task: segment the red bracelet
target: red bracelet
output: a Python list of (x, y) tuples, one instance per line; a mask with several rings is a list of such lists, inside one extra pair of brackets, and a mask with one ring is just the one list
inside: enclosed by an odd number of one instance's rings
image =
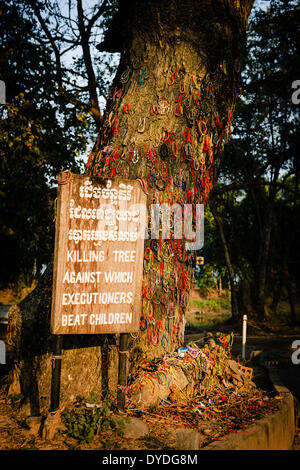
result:
[(172, 142), (171, 149), (174, 157), (178, 156), (177, 155), (177, 146), (176, 142)]
[(157, 106), (152, 104), (150, 108), (150, 113), (152, 116), (157, 114), (158, 112), (158, 108)]
[(198, 90), (196, 97), (195, 99), (193, 94), (192, 93), (192, 98), (195, 104), (198, 104), (199, 96), (199, 92)]
[(191, 143), (193, 145), (192, 133), (192, 129), (188, 127), (185, 127), (184, 131), (183, 140), (187, 143)]
[(179, 116), (183, 114), (183, 108), (181, 104), (179, 103), (177, 103), (175, 109), (175, 116)]
[(176, 78), (178, 69), (173, 68), (172, 76), (171, 77), (171, 81), (168, 86), (171, 86), (174, 82)]
[(118, 147), (114, 150), (113, 155), (113, 160), (115, 163), (119, 163), (118, 162), (120, 155), (120, 147)]

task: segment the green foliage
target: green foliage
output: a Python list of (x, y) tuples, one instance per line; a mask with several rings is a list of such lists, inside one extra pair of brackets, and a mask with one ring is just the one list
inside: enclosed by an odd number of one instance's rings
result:
[(57, 87), (57, 72), (49, 49), (36, 40), (39, 30), (34, 18), (24, 13), (24, 2), (8, 0), (4, 2), (0, 0), (0, 79), (6, 83), (6, 105), (0, 105), (0, 203), (1, 207), (0, 224), (0, 255), (2, 261), (0, 271), (0, 284), (4, 287), (11, 283), (22, 281), (28, 284), (32, 281), (33, 267), (36, 266), (37, 272), (50, 261), (53, 252), (54, 236), (54, 200), (56, 196), (56, 177), (62, 167), (78, 173), (83, 166), (78, 155), (85, 150), (87, 145), (86, 130), (87, 123), (83, 109), (79, 109), (70, 102), (70, 97)]
[(230, 302), (229, 300), (221, 299), (208, 299), (202, 300), (194, 299), (190, 302), (190, 306), (198, 309), (203, 312), (217, 312), (215, 313), (221, 312), (230, 308)]
[[(299, 29), (300, 9), (297, 1), (273, 0), (267, 10), (255, 9), (249, 23), (247, 54), (242, 74), (244, 84), (233, 122), (233, 138), (227, 146), (217, 171), (218, 181), (210, 197), (221, 222), (234, 273), (234, 283), (239, 288), (246, 280), (250, 285), (250, 299), (253, 310), (262, 318), (264, 314), (267, 298), (269, 312), (276, 313), (279, 300), (297, 295), (297, 271), (299, 264), (299, 225), (297, 221), (299, 213), (299, 160), (300, 130), (299, 107), (292, 103), (292, 82), (300, 78), (299, 47)], [(212, 269), (221, 272), (228, 267), (224, 256), (225, 248), (221, 241), (219, 226), (208, 216), (205, 231), (204, 257)]]
[(65, 410), (62, 415), (63, 421), (66, 427), (66, 435), (75, 439), (80, 443), (92, 443), (96, 435), (98, 435), (104, 431), (113, 430), (119, 432), (124, 428), (126, 419), (118, 416), (114, 416), (113, 413), (116, 409), (114, 403), (114, 401), (110, 395), (103, 400), (94, 392), (91, 392), (87, 400), (77, 397), (77, 401), (74, 408)]
[[(0, 288), (20, 284), (30, 285), (35, 271), (39, 273), (51, 259), (54, 247), (54, 203), (56, 196), (56, 177), (62, 168), (82, 174), (85, 155), (91, 142), (95, 141), (97, 130), (91, 111), (90, 83), (79, 37), (76, 2), (70, 1), (70, 22), (66, 17), (63, 5), (57, 0), (35, 2), (38, 12), (34, 9), (34, 3), (21, 0), (0, 0), (0, 79), (6, 83), (6, 104), (0, 106), (0, 254), (2, 262), (0, 268)], [(117, 63), (109, 54), (101, 54), (95, 47), (101, 40), (103, 29), (107, 27), (116, 8), (116, 1), (110, 0), (103, 3), (103, 14), (99, 16), (100, 3), (95, 1), (84, 6), (84, 22), (91, 18), (88, 45), (90, 49), (96, 81), (95, 85), (103, 104)], [(55, 55), (53, 42), (59, 54)], [(44, 20), (44, 28), (39, 19)], [(44, 31), (48, 28), (49, 35)], [(50, 35), (54, 41), (49, 41)]]
[(195, 268), (195, 279), (194, 286), (202, 291), (206, 291), (209, 287), (216, 287), (216, 279), (214, 267), (212, 264), (205, 264), (203, 265)]
[(19, 408), (24, 398), (25, 397), (21, 394), (15, 393), (8, 395), (8, 402), (11, 406), (12, 408), (17, 409)]
[(224, 314), (221, 314), (217, 316), (212, 317), (211, 315), (205, 315), (205, 313), (203, 319), (199, 320), (187, 321), (186, 324), (185, 329), (189, 334), (202, 332), (205, 330), (209, 329), (222, 328), (228, 319), (230, 321), (231, 317)]

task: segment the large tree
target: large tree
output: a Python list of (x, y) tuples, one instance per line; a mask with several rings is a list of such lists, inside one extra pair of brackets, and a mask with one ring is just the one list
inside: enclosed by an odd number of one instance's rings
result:
[[(150, 1), (137, 2), (120, 2), (120, 8), (98, 49), (113, 52), (121, 52), (121, 59), (106, 109), (105, 118), (96, 143), (87, 164), (87, 174), (104, 177), (142, 178), (146, 183), (148, 190), (148, 204), (181, 204), (183, 212), (186, 205), (206, 204), (214, 177), (214, 164), (229, 138), (232, 117), (240, 84), (241, 59), (245, 45), (245, 29), (252, 2), (242, 2), (238, 5), (231, 2), (156, 2)], [(145, 343), (153, 356), (180, 343), (184, 327), (184, 315), (192, 282), (194, 253), (186, 251), (184, 237), (179, 241), (172, 231), (170, 239), (148, 240), (145, 244), (145, 255), (142, 323), (145, 330), (138, 341), (139, 345)]]
[[(99, 48), (104, 51), (121, 53), (120, 63), (113, 84), (97, 140), (88, 160), (86, 174), (108, 178), (138, 178), (144, 181), (149, 203), (179, 204), (184, 209), (189, 203), (195, 210), (196, 204), (206, 203), (214, 178), (214, 164), (230, 135), (230, 127), (240, 83), (240, 65), (245, 45), (247, 21), (254, 0), (203, 0), (199, 1), (183, 0), (120, 0), (118, 10)], [(185, 239), (174, 239), (172, 229), (170, 239), (145, 240), (143, 304), (140, 335), (130, 343), (132, 363), (138, 357), (154, 358), (183, 344), (184, 316), (192, 283), (193, 253), (185, 250)], [(15, 311), (16, 324), (20, 327), (21, 335), (16, 334), (19, 356), (19, 376), (23, 378), (23, 389), (37, 409), (40, 405), (37, 390), (49, 397), (50, 363), (51, 339), (49, 333), (49, 303), (42, 283), (36, 295), (43, 293), (43, 313), (34, 303), (34, 295), (23, 304), (21, 315)], [(78, 390), (85, 391), (98, 387), (101, 381), (100, 344), (109, 338), (97, 338), (64, 338), (64, 356), (62, 366), (62, 398), (68, 402)], [(37, 336), (39, 341), (28, 350), (28, 340)], [(44, 284), (49, 290), (49, 277), (52, 273), (46, 273)], [(113, 374), (115, 364), (112, 360), (109, 374)], [(89, 380), (79, 380), (81, 374)], [(194, 228), (196, 222), (194, 209), (193, 216)]]

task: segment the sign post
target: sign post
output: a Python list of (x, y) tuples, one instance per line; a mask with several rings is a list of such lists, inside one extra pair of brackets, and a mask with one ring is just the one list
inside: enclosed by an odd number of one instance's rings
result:
[[(72, 175), (69, 171), (69, 176), (59, 181), (56, 223), (51, 322), (51, 332), (59, 338), (65, 334), (120, 334), (119, 386), (127, 386), (123, 371), (126, 366), (126, 354), (121, 353), (127, 349), (127, 332), (138, 332), (142, 298), (141, 294), (143, 273), (144, 239), (146, 219), (146, 195), (139, 180), (113, 180), (81, 175)], [(61, 358), (61, 339), (58, 339), (54, 360), (52, 390), (53, 394), (52, 407), (57, 406)]]
[(60, 394), (60, 388), (61, 368), (62, 348), (61, 350), (62, 342), (62, 335), (57, 335), (55, 339), (55, 354), (52, 355), (52, 374), (51, 387), (50, 410), (51, 412), (56, 410), (59, 408)]
[(123, 333), (120, 334), (119, 351), (119, 359), (118, 380), (117, 403), (119, 411), (124, 411), (125, 407), (125, 388), (127, 384), (127, 368), (128, 352), (127, 348), (128, 340), (128, 334)]

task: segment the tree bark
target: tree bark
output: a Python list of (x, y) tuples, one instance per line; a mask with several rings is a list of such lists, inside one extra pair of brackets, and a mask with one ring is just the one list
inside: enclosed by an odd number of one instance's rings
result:
[[(206, 203), (213, 182), (215, 162), (230, 134), (231, 119), (240, 85), (239, 75), (240, 61), (244, 50), (246, 25), (253, 1), (240, 1), (204, 0), (200, 2), (172, 0), (158, 2), (149, 0), (125, 2), (121, 0), (119, 11), (99, 49), (114, 52), (121, 52), (121, 58), (105, 113), (105, 119), (87, 164), (86, 174), (108, 178), (120, 177), (132, 179), (139, 178), (145, 181), (149, 190), (148, 207), (153, 203), (180, 204), (182, 208), (188, 203), (195, 208), (197, 204)], [(152, 349), (152, 354), (162, 354), (165, 348), (172, 349), (181, 343), (185, 312), (193, 274), (193, 253), (184, 253), (184, 240), (177, 241), (171, 232), (170, 239), (145, 241), (144, 297), (141, 318), (148, 327), (141, 333), (137, 344)], [(229, 271), (232, 294), (233, 315), (237, 315), (237, 302), (230, 258), (225, 240), (225, 255)], [(163, 325), (161, 334), (157, 327), (158, 323)], [(161, 340), (163, 336), (168, 340), (163, 344)], [(164, 253), (172, 255), (164, 258)], [(146, 298), (150, 290), (151, 298)]]

